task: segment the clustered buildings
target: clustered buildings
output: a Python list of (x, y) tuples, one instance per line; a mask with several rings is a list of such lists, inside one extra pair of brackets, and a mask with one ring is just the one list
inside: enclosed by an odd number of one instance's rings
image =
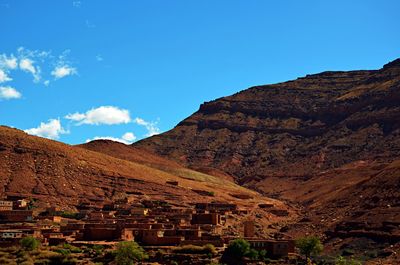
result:
[[(56, 245), (63, 243), (82, 244), (102, 243), (134, 240), (143, 246), (160, 246), (199, 245), (211, 244), (217, 247), (223, 247), (239, 235), (230, 235), (225, 232), (228, 215), (237, 214), (246, 214), (247, 210), (238, 208), (236, 204), (219, 202), (195, 203), (188, 207), (181, 207), (171, 206), (168, 202), (160, 200), (151, 200), (131, 201), (126, 198), (107, 203), (101, 202), (82, 202), (77, 207), (77, 212), (71, 213), (62, 211), (56, 207), (51, 207), (40, 212), (32, 211), (30, 202), (24, 198), (10, 196), (0, 202), (0, 247), (11, 246), (19, 243), (20, 239), (27, 236), (32, 236), (39, 239), (43, 244)], [(287, 240), (269, 240), (256, 238), (254, 228), (254, 221), (249, 220), (244, 222), (244, 233), (241, 237), (246, 238), (254, 249), (264, 249), (273, 256), (285, 256), (294, 251), (293, 241)]]

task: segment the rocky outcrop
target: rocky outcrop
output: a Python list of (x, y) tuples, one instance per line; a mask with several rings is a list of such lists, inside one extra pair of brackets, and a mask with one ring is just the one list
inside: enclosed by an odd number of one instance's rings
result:
[(301, 176), (306, 178), (321, 171), (338, 167), (357, 160), (378, 160), (391, 161), (400, 155), (400, 59), (385, 65), (381, 70), (340, 72), (325, 72), (304, 77), (296, 80), (278, 84), (253, 87), (233, 95), (202, 104), (198, 111), (178, 124), (174, 129), (163, 134), (140, 141), (134, 145), (174, 159), (192, 167), (205, 166), (222, 170), (235, 177), (236, 181), (243, 184), (273, 176)]

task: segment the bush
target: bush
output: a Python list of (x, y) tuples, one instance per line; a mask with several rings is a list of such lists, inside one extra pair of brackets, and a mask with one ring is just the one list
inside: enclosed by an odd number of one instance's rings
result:
[(266, 260), (268, 258), (267, 253), (267, 251), (265, 250), (260, 250), (258, 254), (259, 254), (259, 258), (262, 260)]
[(116, 255), (115, 260), (117, 265), (131, 265), (135, 263), (133, 262), (140, 261), (141, 261), (148, 258), (148, 256), (142, 248), (135, 242), (131, 241), (126, 241), (128, 242), (122, 242), (117, 245)]
[(259, 253), (258, 251), (254, 249), (250, 249), (248, 253), (247, 252), (246, 257), (248, 257), (252, 260), (258, 260), (259, 258)]
[(63, 255), (63, 256), (67, 256), (67, 255), (71, 254), (71, 251), (69, 249), (65, 249), (61, 248), (63, 249), (57, 249), (54, 251)]
[(205, 254), (209, 255), (210, 254), (211, 256), (216, 255), (217, 252), (214, 245), (210, 244), (207, 244), (203, 246), (189, 245), (185, 245), (181, 247), (177, 247), (172, 250), (174, 253), (191, 254)]
[(82, 253), (82, 249), (78, 247), (65, 243), (63, 245), (64, 250), (65, 249), (71, 250), (69, 251), (72, 253)]
[(36, 238), (32, 237), (26, 237), (22, 239), (21, 238), (20, 243), (21, 247), (25, 249), (26, 250), (31, 251), (37, 249), (39, 247), (40, 243)]
[(250, 250), (250, 246), (249, 242), (243, 239), (237, 239), (230, 242), (224, 253), (225, 254), (230, 257), (241, 259), (245, 257), (249, 252)]
[(317, 255), (321, 253), (323, 249), (323, 246), (318, 237), (314, 236), (311, 236), (302, 238), (296, 240), (296, 247), (299, 248), (301, 254), (305, 256), (307, 261), (311, 256), (312, 255)]
[(336, 259), (335, 264), (336, 265), (362, 265), (362, 262), (356, 260), (352, 258), (353, 259), (347, 259), (342, 256), (340, 256)]
[(79, 219), (79, 213), (73, 212), (72, 212), (65, 211), (61, 212), (60, 216), (65, 218), (74, 219)]

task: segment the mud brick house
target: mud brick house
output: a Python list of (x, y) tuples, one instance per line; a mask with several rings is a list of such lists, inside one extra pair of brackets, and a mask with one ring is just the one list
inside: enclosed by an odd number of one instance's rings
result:
[(195, 208), (197, 209), (195, 210), (200, 210), (214, 212), (222, 213), (231, 212), (237, 210), (237, 204), (223, 203), (211, 202), (213, 203), (196, 203)]
[(0, 222), (29, 222), (33, 220), (33, 212), (30, 210), (8, 210), (6, 211), (0, 211)]
[(87, 214), (87, 219), (91, 221), (100, 221), (105, 219), (105, 216), (103, 212), (96, 211), (92, 211)]
[(185, 240), (200, 240), (202, 236), (202, 233), (199, 227), (195, 228), (187, 228), (169, 229), (164, 231), (164, 236), (165, 236), (174, 237), (172, 236), (184, 237)]
[(62, 243), (65, 243), (67, 238), (61, 233), (54, 232), (50, 232), (48, 233), (43, 233), (44, 243), (52, 246), (54, 245), (58, 245)]
[(149, 214), (149, 210), (145, 208), (131, 208), (130, 210), (130, 214), (134, 216), (147, 216)]
[(9, 211), (13, 210), (13, 201), (0, 200), (0, 211)]
[(168, 202), (161, 200), (144, 200), (140, 202), (147, 208), (154, 209), (156, 209), (158, 207), (169, 208), (171, 207)]
[(250, 243), (251, 248), (253, 248), (259, 251), (262, 250), (266, 250), (268, 256), (275, 258), (287, 257), (289, 253), (294, 253), (295, 251), (295, 245), (293, 240), (272, 240), (256, 239), (252, 239), (247, 241)]
[(83, 240), (90, 241), (115, 240), (119, 239), (121, 234), (121, 230), (117, 225), (98, 223), (89, 223), (91, 224), (86, 224), (82, 232), (83, 234)]
[(121, 231), (120, 239), (124, 241), (132, 241), (136, 238), (134, 238), (134, 233), (133, 229), (129, 229), (125, 228)]
[(161, 246), (168, 245), (166, 246), (171, 245), (171, 246), (175, 245), (179, 245), (184, 239), (183, 237), (177, 236), (167, 236), (169, 237), (164, 236), (164, 232), (163, 230), (155, 229), (151, 229), (149, 230), (143, 230), (142, 232), (142, 236), (141, 240), (142, 244), (147, 245)]
[(1, 229), (0, 232), (0, 247), (6, 247), (16, 245), (18, 245), (20, 240), (23, 238), (28, 236), (32, 236), (36, 238), (42, 238), (41, 231), (33, 227), (29, 227), (31, 228), (25, 228), (17, 229), (19, 228), (11, 229)]
[(195, 213), (197, 214), (193, 214), (192, 217), (191, 224), (204, 224), (219, 225), (221, 222), (221, 218), (219, 214), (215, 213)]
[(224, 245), (224, 241), (220, 235), (206, 233), (202, 233), (201, 238), (196, 240), (197, 239), (186, 239), (185, 237), (185, 241), (181, 243), (184, 245), (192, 245), (203, 246), (207, 244), (211, 244), (215, 246), (216, 247), (223, 247)]
[(22, 230), (0, 230), (0, 237), (1, 239), (5, 239), (22, 238), (24, 234)]
[(21, 199), (14, 202), (13, 208), (16, 210), (26, 210), (28, 209), (29, 201), (25, 199)]
[(64, 236), (74, 236), (81, 231), (83, 231), (85, 226), (85, 223), (81, 222), (74, 223), (70, 222), (66, 223), (68, 224), (62, 225), (60, 227), (60, 232), (62, 232)]

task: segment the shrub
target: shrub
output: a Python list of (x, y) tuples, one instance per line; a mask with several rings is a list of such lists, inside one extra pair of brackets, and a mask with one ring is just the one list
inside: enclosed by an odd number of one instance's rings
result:
[(258, 254), (259, 254), (259, 258), (262, 260), (266, 260), (267, 258), (267, 251), (265, 250), (260, 250)]
[(69, 255), (70, 253), (71, 255), (71, 251), (69, 249), (65, 249), (61, 248), (63, 249), (56, 249), (55, 252), (59, 253), (65, 256)]
[(362, 265), (362, 262), (356, 260), (352, 258), (351, 259), (347, 259), (342, 256), (340, 256), (336, 259), (335, 264), (336, 265)]
[(259, 252), (258, 251), (254, 249), (250, 249), (246, 255), (246, 257), (248, 257), (252, 260), (258, 260), (259, 256)]
[(26, 250), (31, 251), (37, 249), (39, 247), (40, 243), (36, 238), (32, 237), (26, 237), (22, 239), (21, 238), (20, 243), (21, 247), (25, 249)]
[(82, 249), (78, 247), (65, 243), (63, 244), (63, 248), (70, 250), (71, 253), (82, 253)]
[(314, 236), (311, 236), (302, 238), (296, 240), (296, 247), (298, 247), (302, 255), (305, 255), (307, 261), (309, 259), (311, 255), (317, 255), (321, 253), (323, 249), (323, 246), (318, 237)]
[(115, 260), (117, 265), (131, 265), (135, 263), (133, 262), (140, 261), (141, 261), (148, 258), (148, 256), (142, 248), (135, 242), (131, 241), (126, 241), (128, 242), (122, 242), (117, 245), (116, 255)]
[(190, 254), (205, 254), (210, 255), (212, 256), (216, 254), (217, 252), (214, 245), (211, 244), (207, 244), (203, 246), (189, 245), (185, 245), (181, 247), (177, 247), (173, 249), (174, 254), (175, 253)]
[(227, 257), (242, 259), (247, 256), (250, 250), (250, 246), (249, 242), (243, 239), (237, 239), (230, 242), (224, 253)]
[(73, 212), (72, 212), (65, 211), (61, 212), (60, 216), (65, 218), (74, 219), (79, 219), (79, 213)]

